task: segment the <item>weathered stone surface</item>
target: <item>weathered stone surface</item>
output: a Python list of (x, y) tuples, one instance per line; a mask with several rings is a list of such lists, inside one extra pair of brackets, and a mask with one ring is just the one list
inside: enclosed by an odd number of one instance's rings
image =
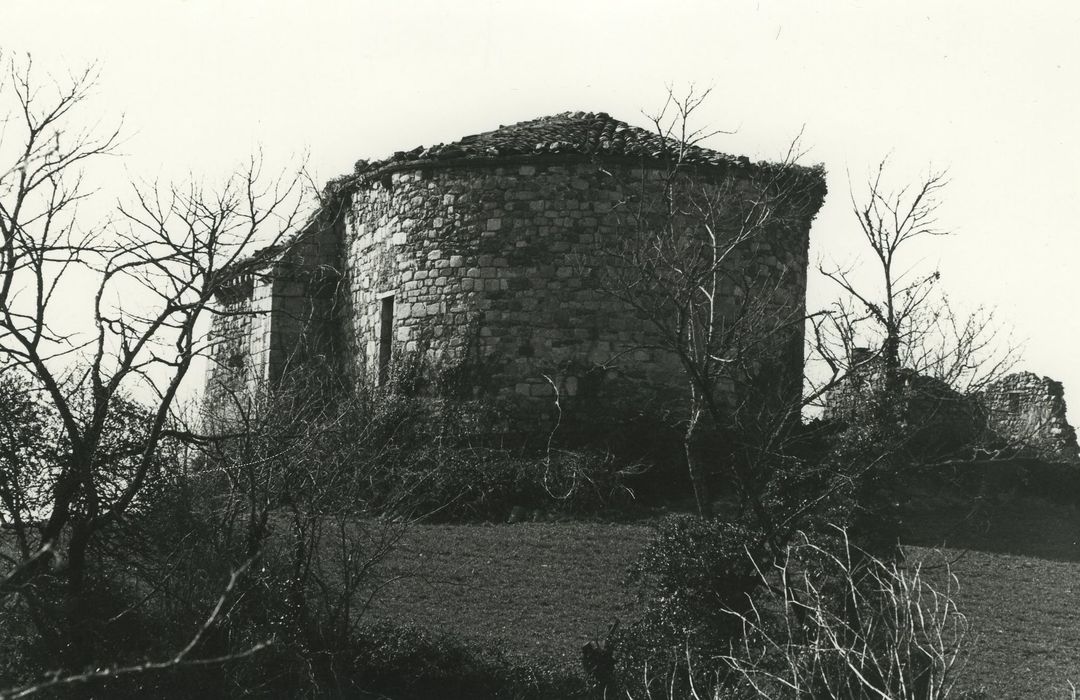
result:
[[(395, 323), (421, 328), (443, 312), (431, 303), (436, 299), (460, 310), (466, 320), (457, 333), (480, 331), (477, 340), (460, 346), (485, 358), (495, 387), (505, 387), (504, 396), (550, 403), (553, 392), (542, 383), (533, 391), (523, 391), (522, 380), (532, 382), (546, 375), (552, 377), (564, 397), (579, 394), (576, 377), (583, 366), (616, 362), (625, 373), (625, 380), (651, 392), (658, 385), (682, 387), (681, 369), (670, 355), (638, 349), (656, 342), (648, 326), (599, 287), (590, 264), (627, 234), (625, 219), (614, 209), (598, 215), (591, 205), (597, 201), (626, 201), (638, 194), (641, 172), (634, 178), (628, 165), (581, 160), (556, 167), (542, 164), (532, 165), (527, 181), (506, 175), (487, 163), (434, 170), (426, 178), (408, 170), (392, 174), (391, 188), (357, 185), (345, 229), (344, 273), (354, 301), (346, 329), (356, 348), (356, 364), (362, 376), (371, 377), (378, 348), (379, 298), (393, 293), (397, 304), (412, 304), (411, 316), (396, 316)], [(801, 313), (805, 292), (808, 219), (801, 230), (776, 232), (761, 244), (765, 273), (778, 273), (783, 311)], [(465, 359), (449, 345), (454, 332), (428, 349), (432, 361), (451, 364)], [(423, 281), (423, 268), (449, 273), (437, 289)], [(442, 219), (454, 225), (432, 236), (433, 222)], [(449, 192), (455, 193), (452, 213), (445, 207)], [(730, 186), (723, 180), (711, 184), (720, 192)], [(417, 304), (427, 303), (427, 314), (416, 314)], [(535, 352), (520, 354), (521, 344), (528, 344)], [(355, 282), (372, 278), (370, 288)], [(535, 217), (536, 211), (547, 208), (547, 216)], [(528, 202), (511, 209), (509, 202)]]
[[(631, 234), (625, 208), (641, 197), (662, 198), (671, 150), (654, 135), (599, 114), (572, 114), (527, 122), (377, 163), (359, 162), (355, 173), (335, 188), (341, 216), (311, 232), (314, 249), (291, 255), (302, 268), (328, 263), (340, 274), (333, 291), (320, 297), (301, 291), (287, 303), (272, 282), (269, 301), (272, 351), (251, 359), (270, 380), (284, 372), (285, 342), (311, 336), (340, 337), (342, 343), (326, 351), (360, 383), (378, 378), (384, 301), (393, 298), (392, 352), (422, 352), (436, 365), (481, 362), (495, 396), (527, 409), (551, 410), (556, 390), (563, 399), (582, 397), (597, 382), (582, 379), (602, 366), (643, 397), (683, 391), (682, 369), (670, 354), (642, 349), (657, 343), (650, 327), (603, 289), (596, 269), (604, 255)], [(726, 272), (734, 279), (771, 279), (772, 306), (779, 318), (801, 317), (805, 302), (808, 229), (825, 192), (822, 170), (801, 169), (810, 187), (804, 206), (786, 225), (768, 228), (745, 254), (732, 256)], [(722, 205), (746, 196), (752, 177), (776, 170), (696, 147), (687, 157), (695, 184)], [(793, 323), (790, 345), (800, 351), (790, 358), (792, 391), (799, 392), (801, 379), (801, 327)], [(723, 302), (734, 306), (737, 296), (729, 292)], [(280, 265), (274, 265), (268, 277), (274, 281)]]
[[(967, 453), (974, 449), (997, 458), (1032, 458), (1055, 462), (1080, 462), (1080, 452), (1075, 431), (1067, 422), (1062, 383), (1024, 371), (1007, 375), (974, 394), (960, 394), (939, 380), (901, 369), (899, 405), (900, 416), (910, 428), (938, 436), (945, 436)], [(856, 420), (874, 408), (875, 395), (883, 390), (884, 376), (879, 364), (871, 359), (855, 368), (828, 396), (824, 418), (844, 422)], [(853, 360), (870, 356), (868, 351), (859, 348), (860, 354)]]
[(1029, 454), (1056, 461), (1080, 462), (1080, 455), (1075, 430), (1068, 424), (1062, 384), (1047, 377), (1041, 377), (1030, 372), (1021, 372), (1009, 375), (990, 385), (978, 395), (979, 402), (985, 407), (988, 425), (996, 434), (1021, 450), (1021, 454)]
[[(295, 237), (286, 253), (267, 252), (240, 264), (241, 273), (234, 272), (233, 281), (218, 293), (218, 307), (211, 319), (210, 340), (210, 361), (207, 372), (204, 410), (208, 428), (223, 425), (239, 412), (250, 410), (246, 404), (256, 399), (258, 391), (283, 375), (289, 367), (316, 361), (325, 362), (339, 354), (340, 325), (338, 321), (340, 281), (340, 212), (325, 210), (314, 217)], [(234, 295), (227, 292), (239, 282), (246, 294)]]

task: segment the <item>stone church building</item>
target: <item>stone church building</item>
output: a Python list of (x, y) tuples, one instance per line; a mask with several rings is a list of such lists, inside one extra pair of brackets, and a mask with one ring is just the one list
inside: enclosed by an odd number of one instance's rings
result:
[(653, 237), (700, 224), (701, 210), (692, 211), (673, 193), (675, 181), (729, 219), (765, 211), (761, 225), (725, 255), (716, 303), (733, 314), (750, 293), (767, 295), (768, 323), (788, 324), (773, 359), (784, 395), (799, 396), (802, 378), (802, 342), (809, 227), (826, 194), (823, 168), (759, 163), (678, 142), (599, 113), (576, 112), (526, 121), (442, 145), (399, 152), (378, 162), (358, 161), (354, 171), (326, 187), (319, 211), (286, 247), (262, 251), (235, 269), (231, 282), (220, 290), (213, 332), (216, 348), (207, 390), (210, 405), (275, 383), (299, 368), (323, 366), (361, 386), (392, 386), (410, 376), (425, 393), (491, 397), (525, 416), (592, 396), (642, 409), (667, 393), (686, 390), (678, 360), (658, 344), (655, 329), (623, 294), (635, 283), (622, 252)]

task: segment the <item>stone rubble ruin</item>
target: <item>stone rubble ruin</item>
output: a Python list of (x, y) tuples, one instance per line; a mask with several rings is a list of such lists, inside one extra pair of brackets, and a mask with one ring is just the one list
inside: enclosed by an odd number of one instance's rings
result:
[(1067, 422), (1063, 386), (1060, 382), (1028, 372), (1020, 372), (1006, 376), (988, 386), (975, 397), (984, 409), (989, 429), (1007, 444), (1015, 447), (1021, 456), (1033, 456), (1051, 461), (1080, 462), (1080, 449), (1074, 428)]
[[(958, 393), (942, 381), (907, 370), (901, 370), (902, 413), (908, 424), (936, 440), (944, 436), (955, 446), (975, 447), (979, 455), (994, 458), (1025, 458), (1051, 462), (1080, 463), (1080, 451), (1075, 430), (1067, 421), (1063, 387), (1060, 382), (1028, 372), (1009, 374), (968, 395)], [(871, 351), (855, 347), (852, 358), (853, 371), (828, 396), (824, 417), (829, 420), (851, 421), (868, 408), (875, 391), (882, 387), (883, 374)]]

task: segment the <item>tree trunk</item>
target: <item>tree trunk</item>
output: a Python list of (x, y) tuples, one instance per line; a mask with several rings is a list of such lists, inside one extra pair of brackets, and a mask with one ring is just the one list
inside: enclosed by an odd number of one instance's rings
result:
[(712, 507), (708, 482), (707, 461), (704, 437), (700, 425), (702, 409), (694, 400), (684, 436), (684, 448), (698, 513), (703, 518), (712, 517)]
[(87, 522), (75, 522), (71, 528), (70, 539), (66, 548), (66, 560), (62, 565), (62, 574), (65, 579), (62, 604), (62, 621), (60, 625), (63, 641), (62, 657), (69, 668), (77, 668), (90, 662), (94, 653), (93, 612), (95, 604), (87, 590), (86, 580), (87, 552), (93, 531)]

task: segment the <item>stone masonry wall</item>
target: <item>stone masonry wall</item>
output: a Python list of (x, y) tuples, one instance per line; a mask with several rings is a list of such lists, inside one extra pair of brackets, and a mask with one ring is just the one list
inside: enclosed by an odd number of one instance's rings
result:
[(271, 310), (273, 302), (273, 281), (267, 277), (249, 273), (235, 283), (221, 301), (211, 322), (210, 336), (211, 348), (204, 412), (211, 424), (219, 425), (254, 395), (259, 385), (266, 380), (269, 369), (271, 338)]
[(1062, 384), (1047, 377), (1040, 377), (1028, 371), (1009, 375), (987, 387), (978, 397), (986, 412), (989, 428), (1000, 438), (1014, 444), (1021, 452), (1039, 456), (1045, 459), (1075, 462), (1080, 461), (1080, 455), (1075, 430), (1067, 423)]
[(341, 210), (324, 209), (289, 243), (285, 253), (270, 257), (265, 265), (242, 274), (220, 293), (210, 332), (212, 346), (204, 410), (211, 424), (222, 426), (240, 407), (236, 403), (254, 400), (267, 386), (278, 381), (293, 369), (318, 362), (340, 371), (340, 362), (348, 361), (340, 355), (340, 272)]
[(274, 281), (270, 349), (266, 378), (276, 382), (293, 370), (317, 363), (340, 371), (340, 364), (347, 359), (341, 355), (340, 338), (340, 324), (342, 293), (340, 287), (342, 263), (341, 258), (342, 224), (345, 201), (340, 201), (323, 209), (295, 240), (289, 243), (288, 251), (276, 260), (271, 274)]
[[(552, 405), (555, 383), (563, 399), (579, 395), (594, 378), (597, 366), (639, 388), (641, 396), (664, 396), (664, 391), (685, 384), (676, 359), (651, 346), (654, 340), (647, 325), (599, 286), (594, 268), (603, 252), (629, 233), (625, 208), (644, 191), (651, 196), (660, 194), (664, 171), (626, 164), (563, 160), (558, 162), (504, 162), (404, 169), (358, 183), (345, 224), (345, 276), (351, 320), (347, 328), (362, 381), (377, 381), (382, 299), (393, 295), (393, 344), (396, 355), (423, 352), (435, 363), (481, 362), (497, 395), (521, 406)], [(777, 314), (801, 319), (805, 297), (808, 230), (816, 205), (793, 227), (769, 231), (742, 260), (733, 257), (730, 264), (772, 273)], [(787, 358), (793, 367), (791, 392), (801, 390), (801, 322), (793, 325)], [(701, 186), (731, 196), (730, 177), (724, 182), (701, 179)], [(731, 305), (742, 290), (734, 283), (724, 290), (723, 303)]]

